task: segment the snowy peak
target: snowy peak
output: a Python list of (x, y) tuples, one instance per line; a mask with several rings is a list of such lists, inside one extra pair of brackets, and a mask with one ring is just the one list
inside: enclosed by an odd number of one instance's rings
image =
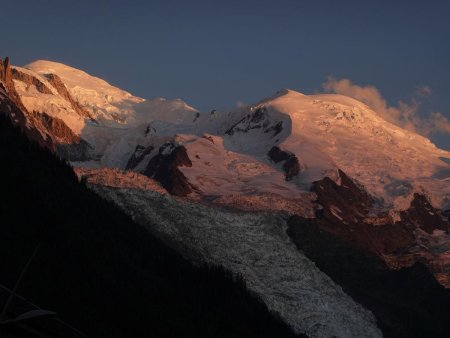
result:
[[(147, 100), (133, 95), (126, 91), (111, 85), (102, 79), (91, 75), (81, 70), (56, 62), (44, 60), (39, 60), (22, 67), (13, 67), (16, 71), (15, 85), (26, 104), (28, 109), (48, 113), (69, 122), (69, 127), (79, 135), (86, 124), (83, 119), (87, 118), (103, 126), (118, 127), (124, 127), (135, 126), (141, 123), (150, 123), (154, 121), (161, 121), (179, 124), (193, 122), (198, 116), (198, 111), (179, 99), (169, 100), (162, 98)], [(76, 114), (81, 116), (78, 122), (70, 121), (77, 118)], [(84, 111), (83, 114), (72, 106), (77, 106)]]
[(286, 88), (279, 90), (276, 92), (271, 96), (260, 101), (259, 103), (261, 104), (274, 100), (278, 98), (287, 96), (288, 97), (300, 97), (305, 96), (305, 95), (299, 92)]
[[(135, 133), (139, 130), (155, 130), (155, 125), (160, 124), (184, 126), (190, 126), (199, 118), (199, 112), (179, 99), (171, 100), (160, 98), (149, 100), (142, 99), (114, 86), (99, 78), (77, 69), (60, 63), (43, 60), (39, 60), (22, 67), (11, 67), (11, 84), (20, 97), (27, 111), (41, 122), (39, 128), (44, 134), (49, 130), (55, 142), (64, 144), (64, 150), (60, 155), (75, 162), (81, 159), (101, 159), (112, 145), (111, 153), (127, 147), (127, 142), (119, 141), (125, 137), (135, 139), (130, 133)], [(118, 151), (119, 155), (113, 156), (112, 160), (102, 161), (112, 165), (118, 165), (122, 152)], [(73, 143), (77, 143), (76, 149), (71, 149)], [(78, 154), (67, 158), (67, 154)], [(81, 153), (79, 144), (83, 144)], [(135, 149), (136, 144), (130, 146)], [(125, 155), (129, 152), (126, 148)]]
[[(382, 128), (387, 132), (404, 136), (410, 139), (415, 139), (429, 147), (436, 148), (427, 138), (410, 131), (401, 128), (385, 120), (376, 112), (363, 103), (350, 97), (338, 94), (329, 94), (307, 95), (288, 89), (284, 89), (269, 98), (263, 100), (251, 107), (266, 106), (270, 110), (289, 115), (295, 123), (301, 126), (306, 119), (314, 119), (321, 129), (330, 130), (334, 127), (338, 127), (362, 129), (370, 129), (376, 126)], [(295, 134), (296, 128), (293, 131)]]
[[(407, 209), (416, 193), (424, 194), (431, 200), (434, 207), (445, 210), (450, 207), (450, 166), (444, 162), (450, 158), (450, 152), (439, 149), (426, 138), (389, 123), (364, 104), (351, 98), (340, 95), (304, 95), (291, 90), (283, 90), (270, 97), (244, 109), (234, 115), (234, 122), (224, 134), (224, 143), (225, 153), (252, 155), (255, 169), (261, 163), (268, 164), (284, 173), (286, 178), (299, 189), (308, 189), (312, 183), (328, 176), (337, 181), (339, 180), (338, 169), (342, 169), (372, 194), (379, 205), (399, 211)], [(280, 186), (280, 181), (275, 175), (271, 175), (272, 188), (261, 184), (255, 185), (256, 191), (274, 193), (274, 186)], [(276, 135), (268, 131), (268, 126), (281, 126), (282, 131)], [(236, 161), (248, 162), (240, 167), (251, 168), (246, 157)], [(252, 178), (261, 177), (261, 171), (253, 170)], [(244, 177), (249, 182), (248, 173)]]
[(195, 109), (180, 99), (168, 100), (164, 98), (155, 98), (157, 99), (146, 100), (135, 105), (134, 108), (135, 114), (132, 123), (135, 125), (143, 123), (149, 123), (153, 121), (159, 121), (177, 124), (192, 124), (199, 117), (200, 113)]
[(106, 91), (110, 94), (114, 93), (119, 96), (128, 97), (133, 97), (133, 95), (123, 90), (111, 85), (103, 79), (93, 76), (83, 71), (61, 63), (44, 60), (38, 60), (24, 66), (23, 68), (27, 69), (41, 75), (52, 74), (57, 74), (64, 82), (68, 88), (72, 89), (78, 86), (101, 93)]
[(63, 82), (74, 99), (90, 111), (95, 118), (104, 122), (111, 121), (122, 123), (126, 122), (129, 116), (133, 111), (133, 105), (144, 100), (116, 87), (101, 79), (90, 75), (85, 72), (63, 64), (55, 62), (43, 60), (38, 60), (23, 67), (41, 76), (46, 77), (50, 74), (56, 74)]

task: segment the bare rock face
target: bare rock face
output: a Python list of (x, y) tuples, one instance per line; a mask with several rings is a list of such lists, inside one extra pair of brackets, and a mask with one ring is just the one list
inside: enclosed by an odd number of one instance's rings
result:
[(450, 239), (447, 233), (450, 228), (449, 222), (444, 219), (439, 210), (435, 209), (424, 195), (415, 194), (409, 208), (400, 212), (399, 218), (394, 219), (387, 213), (376, 214), (373, 198), (361, 187), (357, 184), (342, 171), (339, 171), (340, 181), (337, 183), (327, 177), (314, 183), (312, 189), (317, 195), (316, 202), (319, 206), (317, 217), (309, 221), (320, 229), (343, 240), (353, 247), (373, 253), (385, 262), (392, 270), (410, 266), (417, 262), (423, 262), (444, 286), (450, 286), (450, 260), (447, 258), (450, 244)]
[(90, 153), (92, 149), (88, 143), (77, 135), (73, 133), (71, 129), (60, 119), (49, 115), (45, 113), (33, 112), (30, 114), (34, 119), (35, 123), (39, 123), (53, 139), (56, 146), (56, 153), (63, 158), (70, 161), (85, 161), (91, 159)]
[(285, 173), (285, 178), (287, 182), (299, 174), (301, 169), (300, 164), (297, 157), (293, 154), (289, 152), (281, 150), (278, 146), (273, 146), (268, 153), (269, 158), (274, 162), (277, 163), (284, 161), (284, 163), (282, 167)]
[(28, 111), (27, 111), (14, 87), (14, 84), (12, 80), (10, 62), (8, 57), (3, 62), (0, 58), (0, 112), (6, 115), (10, 118), (14, 125), (19, 126), (22, 130), (30, 139), (35, 141), (40, 145), (52, 151), (55, 151), (55, 145), (51, 137), (42, 130), (29, 115)]
[(154, 147), (152, 146), (145, 147), (141, 145), (137, 145), (134, 152), (130, 158), (129, 159), (126, 165), (126, 170), (132, 170), (143, 160), (145, 156), (149, 155), (154, 149)]
[(291, 156), (292, 158), (293, 154), (289, 152), (283, 151), (278, 147), (277, 146), (273, 146), (268, 153), (269, 158), (273, 161), (273, 162), (278, 163), (282, 161), (287, 161)]
[(25, 115), (27, 114), (27, 110), (23, 104), (19, 95), (15, 89), (14, 84), (12, 80), (10, 61), (7, 56), (3, 61), (0, 58), (0, 80), (3, 84), (2, 88), (3, 88), (10, 100), (13, 101), (15, 106)]
[(95, 122), (95, 120), (88, 110), (87, 110), (74, 99), (73, 98), (67, 89), (65, 85), (59, 76), (55, 74), (46, 74), (47, 79), (53, 87), (57, 90), (58, 94), (64, 98), (69, 101), (73, 109), (81, 116), (91, 119), (91, 121)]
[(71, 143), (79, 141), (79, 137), (73, 133), (69, 127), (60, 119), (49, 115), (46, 113), (42, 113), (33, 111), (30, 115), (37, 119), (38, 119), (49, 132), (54, 136), (55, 140), (59, 143)]
[(409, 208), (401, 213), (401, 218), (404, 222), (408, 222), (416, 227), (421, 229), (429, 234), (432, 234), (434, 230), (441, 230), (445, 231), (449, 230), (449, 222), (444, 220), (440, 214), (440, 212), (433, 207), (425, 196), (420, 194), (416, 193), (412, 202)]
[(191, 167), (192, 163), (187, 154), (186, 148), (183, 146), (177, 146), (171, 143), (166, 143), (159, 149), (159, 153), (151, 159), (143, 173), (145, 175), (156, 180), (161, 183), (163, 187), (173, 195), (180, 196), (185, 196), (191, 193), (192, 189), (186, 178), (179, 168), (181, 166)]
[(7, 57), (2, 61), (0, 58), (0, 81), (4, 82), (7, 88), (12, 82), (12, 78), (11, 73), (10, 61), (9, 57)]
[(205, 134), (201, 136), (203, 137), (201, 138), (203, 138), (209, 141), (213, 144), (214, 144), (214, 140), (212, 136), (211, 135), (207, 135)]
[(266, 107), (262, 106), (263, 107), (259, 107), (245, 116), (227, 130), (226, 130), (225, 134), (229, 135), (233, 135), (236, 133), (246, 133), (254, 129), (260, 129), (265, 133), (271, 135), (271, 137), (274, 137), (280, 133), (283, 129), (283, 123), (280, 121), (275, 121), (271, 120), (268, 116)]
[(321, 204), (324, 208), (323, 211), (325, 218), (330, 219), (341, 218), (346, 221), (353, 222), (363, 219), (369, 211), (373, 203), (372, 197), (365, 191), (363, 187), (359, 186), (341, 170), (338, 170), (340, 180), (340, 184), (336, 184), (332, 179), (326, 177), (319, 181), (313, 182), (312, 189), (318, 196), (317, 202)]
[(285, 177), (286, 181), (290, 181), (293, 177), (298, 176), (298, 175), (300, 171), (300, 165), (297, 157), (295, 155), (291, 157), (283, 164), (283, 169), (285, 172)]
[(16, 68), (12, 69), (12, 78), (13, 80), (17, 80), (25, 83), (28, 87), (34, 85), (39, 92), (45, 94), (52, 94), (52, 91), (43, 83), (37, 78), (35, 77), (20, 71)]

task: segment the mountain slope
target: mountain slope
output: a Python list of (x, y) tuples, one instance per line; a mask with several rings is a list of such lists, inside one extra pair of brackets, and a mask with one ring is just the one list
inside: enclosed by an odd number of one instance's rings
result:
[(152, 191), (133, 188), (112, 188), (95, 184), (91, 188), (104, 197), (113, 201), (149, 231), (170, 244), (191, 261), (223, 266), (240, 275), (245, 279), (250, 290), (256, 294), (274, 311), (296, 331), (305, 333), (312, 337), (382, 337), (381, 333), (372, 314), (355, 302), (336, 285), (292, 244), (286, 234), (286, 226), (284, 218), (270, 213), (238, 212), (180, 200), (171, 196), (161, 195)]
[(6, 197), (0, 207), (2, 216), (0, 243), (1, 258), (0, 279), (3, 284), (10, 287), (14, 284), (24, 263), (39, 243), (39, 250), (20, 286), (19, 293), (43, 307), (55, 311), (65, 320), (92, 337), (126, 337), (151, 335), (157, 337), (189, 336), (196, 337), (224, 336), (229, 337), (294, 336), (286, 326), (272, 317), (264, 306), (246, 291), (243, 281), (218, 268), (196, 268), (132, 221), (111, 204), (106, 202), (77, 181), (71, 167), (30, 141), (2, 115), (0, 119), (0, 160), (3, 164), (0, 169), (2, 192)]

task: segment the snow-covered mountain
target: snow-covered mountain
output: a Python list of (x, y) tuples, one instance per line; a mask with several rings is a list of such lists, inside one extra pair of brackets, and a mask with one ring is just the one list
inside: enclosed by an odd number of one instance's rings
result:
[[(426, 138), (387, 122), (365, 104), (346, 96), (326, 94), (306, 95), (287, 89), (257, 103), (228, 112), (201, 112), (179, 99), (142, 99), (82, 71), (59, 63), (41, 60), (22, 67), (11, 67), (4, 88), (0, 88), (0, 108), (8, 113), (9, 98), (18, 106), (15, 112), (33, 132), (51, 143), (58, 154), (71, 162), (80, 178), (100, 194), (112, 200), (145, 226), (153, 219), (159, 219), (160, 228), (149, 228), (191, 258), (222, 265), (244, 276), (252, 288), (293, 327), (300, 318), (304, 326), (295, 329), (312, 335), (375, 336), (379, 334), (370, 313), (353, 314), (358, 306), (341, 294), (336, 285), (322, 276), (293, 245), (298, 245), (295, 236), (283, 237), (291, 215), (300, 216), (303, 222), (378, 257), (390, 270), (424, 262), (443, 285), (450, 288), (450, 242), (448, 216), (450, 205), (450, 152), (438, 148)], [(305, 306), (311, 307), (322, 295), (316, 292), (322, 285), (329, 298), (312, 312), (302, 313)], [(342, 311), (343, 317), (324, 316), (325, 310)], [(298, 276), (306, 271), (314, 277), (307, 282)], [(275, 274), (283, 280), (275, 281), (263, 274)], [(279, 272), (279, 264), (290, 271), (286, 275)], [(280, 228), (274, 229), (267, 224), (273, 221)], [(267, 216), (268, 211), (276, 214), (276, 220)], [(354, 322), (345, 321), (346, 316), (354, 317)], [(275, 251), (269, 258), (263, 253)], [(252, 224), (264, 225), (252, 229)], [(267, 248), (259, 248), (262, 242)]]
[[(146, 116), (144, 121), (168, 118), (182, 122), (197, 111), (180, 100), (167, 100), (163, 99), (145, 100), (113, 86), (101, 79), (90, 75), (80, 70), (55, 62), (40, 60), (21, 67), (12, 67), (12, 80), (24, 106), (31, 113), (39, 115), (46, 114), (46, 119), (64, 124), (70, 132), (70, 137), (61, 138), (56, 142), (67, 146), (77, 144), (82, 140), (85, 144), (83, 156), (72, 156), (70, 151), (61, 151), (70, 160), (82, 160), (101, 159), (111, 143), (121, 138), (125, 131), (141, 123), (142, 115)], [(114, 161), (108, 165), (115, 165)]]
[(401, 210), (408, 207), (414, 192), (426, 192), (436, 207), (446, 209), (450, 207), (450, 166), (445, 161), (450, 158), (450, 153), (437, 148), (426, 138), (398, 127), (386, 121), (365, 105), (351, 98), (340, 95), (306, 95), (290, 90), (283, 90), (257, 104), (228, 113), (215, 112), (201, 113), (180, 100), (153, 99), (147, 100), (132, 95), (82, 71), (59, 63), (40, 60), (22, 67), (13, 67), (13, 79), (15, 87), (28, 111), (45, 113), (64, 122), (76, 136), (87, 142), (91, 149), (89, 159), (96, 159), (88, 164), (155, 173), (148, 165), (155, 165), (154, 158), (161, 152), (163, 157), (178, 147), (184, 147), (191, 164), (180, 167), (179, 171), (185, 178), (186, 191), (213, 197), (228, 195), (276, 195), (288, 199), (303, 198), (313, 182), (326, 176), (337, 178), (337, 169), (341, 169), (364, 186), (381, 204)]
[(184, 147), (189, 162), (179, 166), (179, 171), (183, 176), (184, 193), (198, 194), (212, 198), (224, 198), (228, 195), (250, 196), (261, 195), (279, 196), (287, 200), (304, 199), (312, 183), (326, 176), (338, 179), (337, 169), (341, 169), (365, 187), (377, 200), (379, 206), (399, 210), (407, 208), (415, 192), (422, 192), (428, 195), (435, 207), (447, 210), (450, 206), (450, 170), (446, 159), (450, 158), (450, 152), (439, 149), (426, 138), (398, 127), (384, 120), (368, 107), (353, 99), (339, 95), (305, 95), (285, 89), (273, 97), (239, 111), (223, 114), (215, 112), (211, 115), (201, 113), (198, 119), (184, 123), (152, 121), (134, 128), (108, 150), (105, 157), (118, 168), (135, 170), (155, 176), (155, 158), (163, 157), (178, 147)]
[[(410, 192), (421, 185), (425, 186), (435, 178), (447, 189), (435, 191), (437, 200), (445, 203), (450, 196), (444, 192), (449, 192), (450, 184), (442, 180), (449, 177), (449, 165), (442, 160), (449, 157), (450, 153), (439, 149), (426, 138), (398, 127), (386, 121), (365, 105), (351, 98), (340, 95), (305, 95), (285, 89), (273, 97), (250, 107), (248, 116), (229, 131), (231, 147), (242, 152), (263, 154), (268, 152), (270, 147), (275, 146), (297, 157), (300, 168), (299, 174), (291, 178), (295, 183), (307, 185), (326, 176), (332, 176), (338, 167), (358, 181), (374, 196), (384, 198), (385, 202), (391, 203), (396, 197)], [(271, 134), (268, 129), (273, 128), (280, 124), (280, 132)], [(250, 133), (256, 142), (248, 142)]]

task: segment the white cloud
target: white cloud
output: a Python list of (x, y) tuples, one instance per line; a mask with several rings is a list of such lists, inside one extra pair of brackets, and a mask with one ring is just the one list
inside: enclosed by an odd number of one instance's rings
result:
[(418, 113), (421, 103), (420, 99), (424, 99), (432, 94), (432, 89), (427, 86), (418, 86), (409, 104), (400, 100), (397, 106), (389, 106), (387, 102), (381, 95), (377, 88), (373, 86), (361, 86), (354, 84), (348, 79), (336, 79), (333, 77), (329, 77), (326, 82), (322, 85), (324, 90), (328, 92), (332, 92), (352, 97), (366, 104), (386, 120), (399, 126), (426, 136), (432, 133), (437, 133), (450, 134), (450, 122), (442, 113), (434, 112), (425, 118), (421, 117)]

